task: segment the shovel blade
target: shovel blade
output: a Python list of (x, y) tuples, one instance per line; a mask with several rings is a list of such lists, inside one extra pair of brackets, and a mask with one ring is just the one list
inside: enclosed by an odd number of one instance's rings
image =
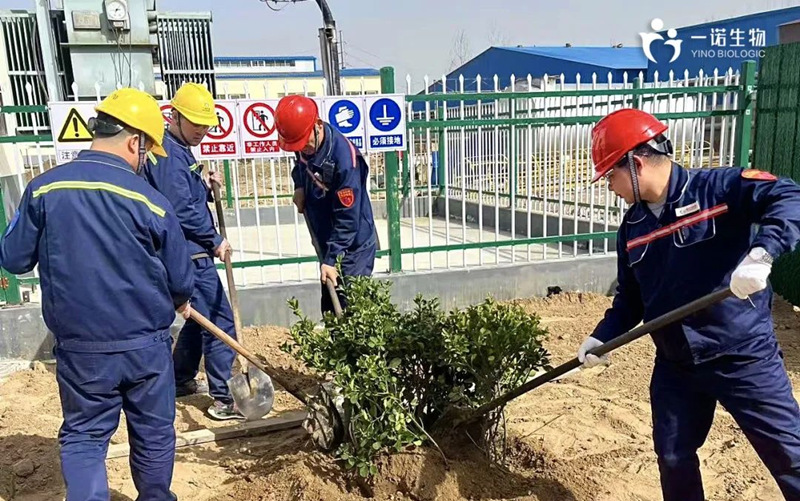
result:
[(237, 374), (226, 382), (238, 409), (248, 420), (254, 420), (259, 419), (266, 415), (271, 411), (274, 401), (274, 389), (271, 378), (266, 374), (252, 365), (248, 365), (248, 374)]

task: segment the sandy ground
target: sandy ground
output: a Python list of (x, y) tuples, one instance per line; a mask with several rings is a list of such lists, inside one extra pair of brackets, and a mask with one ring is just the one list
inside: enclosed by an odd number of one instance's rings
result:
[[(600, 501), (651, 501), (661, 500), (655, 456), (652, 450), (648, 385), (654, 351), (647, 337), (612, 354), (610, 366), (581, 372), (512, 401), (507, 410), (511, 455), (507, 470), (488, 465), (474, 446), (466, 444), (443, 444), (450, 463), (448, 471), (438, 453), (425, 448), (383, 459), (373, 488), (348, 480), (329, 457), (315, 451), (299, 429), (248, 439), (182, 449), (177, 454), (173, 490), (183, 500), (358, 500), (370, 495), (377, 499), (453, 500)], [(56, 436), (60, 422), (60, 407), (52, 366), (39, 365), (32, 370), (19, 372), (0, 384), (0, 498), (20, 500), (63, 500)], [(781, 500), (777, 487), (728, 413), (719, 407), (711, 434), (700, 453), (707, 498), (712, 501)], [(547, 345), (556, 364), (569, 359), (609, 305), (609, 297), (570, 293), (551, 298), (518, 301), (541, 316), (551, 335)], [(778, 298), (774, 310), (776, 328), (795, 388), (800, 377), (800, 313)], [(267, 327), (249, 330), (246, 336), (254, 351), (266, 356), (292, 378), (303, 380), (299, 365), (277, 348), (286, 338), (286, 330)], [(210, 398), (201, 396), (179, 400), (176, 427), (179, 432), (220, 425), (203, 415)], [(134, 500), (136, 495), (125, 458), (107, 461), (113, 500)], [(282, 393), (278, 399), (275, 413), (299, 407), (293, 399)], [(123, 422), (113, 440), (116, 444), (127, 440)]]

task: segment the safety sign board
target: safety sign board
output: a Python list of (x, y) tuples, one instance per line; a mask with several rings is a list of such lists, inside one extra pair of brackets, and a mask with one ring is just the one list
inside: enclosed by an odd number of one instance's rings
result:
[(220, 124), (209, 129), (205, 137), (201, 142), (199, 146), (199, 158), (213, 159), (228, 158), (240, 158), (238, 135), (238, 131), (234, 117), (236, 109), (236, 101), (230, 100), (220, 100), (215, 103), (215, 111)]
[(49, 108), (50, 121), (54, 137), (57, 163), (62, 164), (75, 159), (81, 150), (89, 149), (93, 138), (88, 125), (89, 119), (96, 116), (95, 103), (91, 102), (50, 102)]
[(396, 94), (392, 95), (366, 96), (365, 105), (368, 111), (367, 132), (368, 149), (372, 151), (393, 151), (406, 149), (406, 119), (404, 111), (405, 101), (403, 94)]
[(165, 126), (169, 126), (172, 122), (172, 118), (171, 115), (172, 111), (172, 107), (169, 101), (159, 101), (159, 104), (165, 124)]
[(278, 157), (283, 155), (278, 143), (278, 136), (275, 121), (275, 110), (278, 100), (256, 100), (254, 101), (239, 101), (237, 109), (238, 113), (237, 120), (240, 132), (241, 144), (241, 157), (246, 158)]
[(356, 146), (360, 149), (364, 149), (364, 138), (365, 134), (364, 119), (364, 100), (361, 98), (328, 97), (324, 99), (325, 120), (336, 128)]

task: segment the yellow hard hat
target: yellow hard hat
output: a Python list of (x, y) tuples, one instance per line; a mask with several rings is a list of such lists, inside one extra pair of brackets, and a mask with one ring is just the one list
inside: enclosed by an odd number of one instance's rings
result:
[(219, 120), (215, 110), (215, 105), (213, 95), (203, 86), (196, 83), (185, 83), (178, 90), (173, 97), (171, 103), (172, 107), (176, 110), (184, 117), (195, 125), (203, 125), (211, 127), (215, 127), (219, 125)]
[(140, 131), (147, 135), (155, 144), (152, 150), (154, 154), (164, 157), (168, 156), (162, 145), (164, 134), (164, 120), (158, 102), (150, 95), (135, 88), (121, 88), (113, 92), (95, 107), (95, 111), (104, 113), (115, 118), (129, 127)]

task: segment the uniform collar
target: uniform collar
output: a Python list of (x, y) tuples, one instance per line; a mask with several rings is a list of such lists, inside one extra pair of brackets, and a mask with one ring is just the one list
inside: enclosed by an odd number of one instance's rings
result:
[(688, 177), (689, 179), (688, 171), (680, 165), (672, 161), (672, 169), (670, 177), (669, 189), (666, 201), (666, 204), (673, 204), (679, 201), (682, 197), (688, 184)]
[[(688, 184), (688, 171), (677, 163), (672, 162), (672, 168), (669, 181), (669, 186), (665, 205), (677, 203), (682, 197)], [(641, 202), (633, 205), (629, 211), (631, 214), (628, 220), (629, 224), (635, 224), (643, 221), (647, 216), (652, 214), (647, 207), (647, 202)]]
[(175, 135), (167, 128), (165, 130), (165, 134), (164, 138), (166, 142), (168, 140), (174, 143), (178, 146), (187, 150), (190, 149), (188, 145)]
[(303, 155), (301, 152), (301, 157), (308, 163), (316, 165), (320, 165), (325, 161), (329, 159), (332, 148), (332, 131), (330, 127), (327, 123), (323, 123), (324, 133), (323, 143), (319, 149), (313, 154), (309, 156)]
[(104, 164), (113, 167), (122, 169), (134, 174), (136, 174), (132, 166), (126, 162), (123, 158), (117, 155), (105, 152), (90, 150), (83, 150), (78, 154), (77, 161), (85, 161)]

